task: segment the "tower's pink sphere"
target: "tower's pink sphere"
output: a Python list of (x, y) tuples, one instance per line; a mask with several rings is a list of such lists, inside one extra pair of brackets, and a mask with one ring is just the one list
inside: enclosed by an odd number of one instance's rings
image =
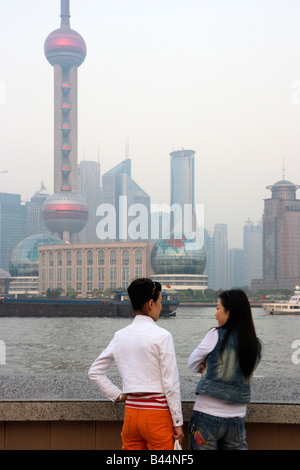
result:
[(81, 35), (72, 29), (65, 29), (61, 28), (55, 30), (49, 34), (45, 42), (44, 47), (45, 56), (51, 65), (59, 64), (63, 67), (80, 66), (85, 59), (87, 50), (85, 42)]
[(79, 233), (84, 227), (88, 219), (88, 209), (85, 201), (79, 194), (70, 192), (62, 192), (58, 193), (55, 193), (48, 197), (44, 204), (42, 211), (42, 217), (47, 228), (53, 233), (62, 233), (66, 231), (70, 233)]

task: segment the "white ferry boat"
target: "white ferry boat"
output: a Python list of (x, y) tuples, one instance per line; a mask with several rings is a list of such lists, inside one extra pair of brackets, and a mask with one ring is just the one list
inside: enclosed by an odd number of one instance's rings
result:
[(262, 306), (268, 314), (287, 315), (300, 315), (300, 287), (297, 285), (291, 298), (287, 301), (280, 301), (272, 303), (263, 303)]

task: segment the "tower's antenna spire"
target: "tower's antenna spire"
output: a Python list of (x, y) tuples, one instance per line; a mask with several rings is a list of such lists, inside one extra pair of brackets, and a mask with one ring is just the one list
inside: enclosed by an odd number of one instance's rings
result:
[(70, 28), (70, 1), (68, 0), (61, 0), (61, 27), (63, 28), (65, 27)]
[(283, 158), (283, 166), (282, 170), (283, 174), (282, 172), (283, 177), (282, 175), (283, 180), (285, 180), (285, 158)]

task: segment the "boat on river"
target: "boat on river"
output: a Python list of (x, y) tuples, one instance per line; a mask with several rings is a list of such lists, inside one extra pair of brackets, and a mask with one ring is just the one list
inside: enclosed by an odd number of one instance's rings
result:
[(273, 315), (300, 315), (300, 287), (297, 285), (295, 288), (294, 292), (288, 301), (280, 301), (269, 303), (263, 303), (262, 306), (268, 314)]
[[(52, 299), (40, 298), (42, 299), (32, 298), (28, 299), (20, 298), (15, 299), (9, 298), (2, 298), (0, 302), (0, 317), (125, 317), (135, 317), (128, 294), (121, 291), (116, 291), (111, 299), (104, 300), (90, 299)], [(162, 309), (160, 315), (161, 318), (176, 317), (176, 310), (179, 304), (179, 301), (166, 292), (162, 292)]]
[[(163, 291), (161, 292), (162, 298), (162, 309), (160, 313), (160, 317), (172, 317), (176, 316), (176, 310), (179, 304), (178, 299), (167, 292)], [(116, 291), (112, 301), (119, 307), (120, 311), (126, 312), (126, 308), (132, 311), (132, 315), (127, 316), (134, 316), (130, 300), (128, 294), (122, 291)], [(123, 316), (125, 315), (120, 315)]]

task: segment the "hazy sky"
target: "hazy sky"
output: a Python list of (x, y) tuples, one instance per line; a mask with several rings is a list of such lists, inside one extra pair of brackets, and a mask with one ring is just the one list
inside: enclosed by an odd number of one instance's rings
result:
[[(229, 247), (242, 247), (243, 223), (249, 218), (255, 222), (259, 221), (263, 212), (263, 200), (272, 194), (266, 187), (282, 179), (283, 158), (285, 160), (285, 178), (300, 185), (300, 0), (71, 0), (71, 27), (83, 36), (87, 45), (87, 58), (79, 70), (79, 160), (97, 160), (100, 151), (101, 175), (125, 158), (125, 143), (128, 136), (133, 178), (151, 197), (152, 203), (169, 203), (170, 173), (170, 151), (183, 148), (196, 150), (196, 202), (205, 206), (205, 227), (212, 232), (215, 223), (228, 223)], [(50, 193), (53, 189), (53, 70), (44, 55), (44, 42), (48, 34), (60, 25), (60, 0), (1, 0), (0, 29), (1, 33), (0, 72), (0, 169), (9, 171), (0, 175), (0, 192), (20, 193), (23, 200), (28, 200), (39, 187), (42, 179)]]

